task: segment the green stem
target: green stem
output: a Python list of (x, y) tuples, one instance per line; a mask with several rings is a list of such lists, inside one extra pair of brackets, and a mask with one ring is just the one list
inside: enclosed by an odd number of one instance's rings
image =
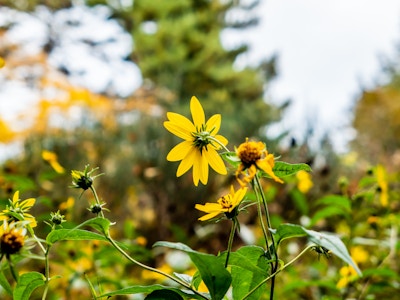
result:
[(269, 280), (273, 278), (279, 273), (295, 262), (297, 260), (303, 255), (310, 249), (315, 246), (313, 245), (309, 245), (299, 254), (293, 259), (283, 266), (275, 271), (275, 272), (266, 278), (262, 281), (250, 291), (241, 299), (244, 300), (251, 296), (255, 291)]
[(229, 238), (228, 243), (227, 255), (225, 263), (225, 268), (227, 268), (231, 251), (232, 249), (233, 240), (234, 236), (237, 226), (237, 220), (235, 216), (232, 220), (232, 225), (230, 234)]
[(49, 287), (50, 276), (49, 257), (50, 245), (48, 245), (45, 254), (45, 286), (44, 291), (42, 296), (42, 300), (44, 300), (46, 299)]
[(203, 298), (204, 299), (209, 299), (191, 287), (191, 285), (184, 281), (183, 281), (164, 272), (141, 263), (133, 258), (128, 254), (121, 248), (118, 245), (111, 237), (108, 233), (105, 236), (107, 239), (114, 247), (117, 250), (126, 258), (131, 262), (149, 271), (151, 271), (162, 275), (190, 290), (197, 295)]
[[(100, 206), (101, 204), (99, 200), (98, 196), (94, 187), (92, 186), (90, 186), (90, 188), (95, 198), (96, 204), (98, 204)], [(100, 211), (100, 214), (103, 219), (104, 217), (103, 211)]]

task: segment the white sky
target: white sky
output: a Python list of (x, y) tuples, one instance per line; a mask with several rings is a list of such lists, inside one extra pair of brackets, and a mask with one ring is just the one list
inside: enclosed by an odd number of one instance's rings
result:
[(258, 59), (269, 57), (274, 53), (278, 53), (278, 77), (268, 91), (268, 99), (280, 104), (286, 99), (290, 98), (294, 101), (283, 122), (270, 131), (282, 132), (282, 129), (290, 129), (295, 137), (302, 138), (307, 120), (312, 122), (321, 131), (315, 133), (320, 135), (328, 129), (334, 138), (335, 146), (343, 151), (345, 143), (351, 135), (349, 130), (344, 130), (342, 126), (350, 124), (351, 120), (350, 110), (362, 87), (371, 87), (381, 74), (380, 56), (394, 57), (396, 44), (400, 44), (400, 0), (298, 0), (294, 1), (284, 0), (264, 0), (255, 12), (261, 17), (260, 26), (245, 33), (226, 33), (227, 44), (233, 45), (242, 40), (248, 41), (252, 46), (250, 54), (243, 57), (241, 63), (252, 62)]

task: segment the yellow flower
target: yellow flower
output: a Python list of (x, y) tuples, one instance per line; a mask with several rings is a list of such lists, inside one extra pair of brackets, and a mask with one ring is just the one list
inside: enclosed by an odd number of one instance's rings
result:
[(193, 122), (180, 114), (169, 112), (167, 114), (168, 121), (164, 121), (164, 127), (173, 134), (185, 140), (171, 149), (167, 156), (167, 161), (181, 161), (177, 170), (176, 176), (179, 177), (188, 171), (193, 166), (193, 182), (197, 187), (199, 180), (205, 185), (208, 181), (209, 165), (218, 173), (224, 175), (228, 173), (223, 161), (217, 151), (228, 143), (226, 138), (217, 134), (220, 128), (221, 118), (221, 114), (215, 114), (206, 122), (203, 108), (197, 98), (193, 96), (191, 99), (190, 106)]
[(339, 271), (339, 273), (341, 277), (338, 282), (336, 286), (338, 287), (336, 288), (342, 288), (346, 287), (349, 283), (355, 280), (358, 276), (356, 271), (353, 267), (349, 266), (343, 266)]
[(302, 193), (305, 194), (313, 187), (313, 183), (311, 179), (311, 175), (307, 172), (303, 170), (301, 170), (295, 174), (298, 181), (297, 186), (298, 190)]
[(3, 226), (0, 226), (0, 253), (8, 255), (14, 254), (19, 252), (24, 245), (26, 236), (26, 229), (22, 227), (17, 228), (16, 223), (8, 224), (8, 222), (4, 220)]
[(65, 170), (59, 163), (57, 159), (57, 155), (53, 152), (45, 150), (43, 150), (42, 153), (42, 158), (49, 163), (54, 170), (58, 173), (61, 174), (65, 172)]
[(368, 261), (369, 255), (367, 251), (362, 247), (360, 246), (355, 246), (351, 248), (350, 251), (351, 256), (356, 263), (364, 263)]
[(0, 68), (4, 67), (5, 65), (5, 61), (0, 55)]
[(13, 196), (13, 200), (9, 200), (10, 204), (11, 205), (7, 205), (6, 209), (0, 212), (0, 221), (5, 221), (9, 222), (16, 221), (25, 221), (32, 227), (38, 226), (36, 222), (35, 217), (27, 213), (32, 206), (34, 205), (36, 200), (34, 198), (30, 198), (25, 200), (19, 200), (19, 191), (16, 191)]
[(229, 194), (223, 196), (216, 201), (219, 203), (206, 203), (205, 205), (195, 204), (195, 208), (199, 210), (208, 213), (198, 220), (205, 221), (211, 219), (222, 213), (225, 213), (226, 217), (231, 219), (237, 215), (237, 207), (242, 201), (247, 191), (246, 187), (238, 189), (235, 193), (233, 186), (231, 186), (231, 190)]
[[(260, 141), (259, 142), (249, 141), (246, 138), (246, 142), (241, 144), (236, 150), (237, 155), (241, 162), (236, 172), (236, 176), (240, 184), (243, 186), (252, 181), (258, 169), (263, 171), (277, 182), (282, 183), (284, 182), (273, 173), (274, 161), (274, 156), (271, 154), (269, 154), (264, 143)], [(244, 176), (243, 180), (239, 179), (240, 174)], [(247, 175), (244, 171), (248, 170)]]
[(376, 177), (379, 190), (380, 194), (380, 202), (383, 207), (389, 206), (388, 205), (388, 183), (386, 177), (386, 173), (384, 168), (382, 165), (378, 165), (376, 168)]

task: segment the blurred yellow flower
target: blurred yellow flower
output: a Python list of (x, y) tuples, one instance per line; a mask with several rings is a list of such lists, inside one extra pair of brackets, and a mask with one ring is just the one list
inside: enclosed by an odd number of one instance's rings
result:
[(2, 120), (0, 118), (0, 133), (1, 131), (0, 138), (0, 143), (7, 143), (11, 141), (15, 138), (16, 134), (16, 133), (12, 131), (8, 125)]
[(217, 173), (224, 175), (228, 173), (222, 159), (219, 155), (217, 151), (229, 143), (226, 138), (217, 134), (220, 128), (221, 122), (221, 114), (215, 114), (206, 122), (203, 108), (197, 98), (193, 96), (191, 99), (190, 106), (193, 122), (180, 114), (169, 112), (167, 114), (168, 121), (164, 121), (164, 126), (168, 131), (184, 140), (169, 151), (167, 158), (168, 161), (181, 161), (177, 170), (176, 176), (179, 177), (193, 167), (193, 182), (197, 187), (199, 180), (205, 185), (208, 181), (209, 172), (208, 168), (209, 164)]
[(5, 61), (0, 55), (0, 68), (4, 67), (5, 65)]
[(368, 260), (369, 256), (368, 252), (362, 247), (360, 246), (355, 246), (351, 248), (350, 251), (351, 256), (356, 263), (364, 263)]
[[(147, 270), (148, 269), (144, 269), (142, 270), (141, 279), (149, 281), (150, 281), (164, 282), (165, 281), (169, 279), (163, 275), (162, 274)], [(168, 264), (164, 264), (157, 268), (157, 269), (165, 273), (169, 274), (173, 273), (174, 270)]]
[(226, 217), (230, 219), (237, 215), (237, 211), (236, 209), (243, 199), (247, 191), (247, 188), (241, 188), (235, 192), (233, 186), (231, 186), (231, 190), (229, 194), (223, 196), (216, 201), (219, 203), (206, 203), (205, 205), (195, 204), (195, 208), (208, 214), (198, 219), (201, 221), (205, 221), (213, 218), (222, 213), (225, 213)]
[(0, 221), (13, 222), (22, 221), (26, 221), (32, 227), (38, 226), (37, 225), (35, 217), (27, 213), (32, 206), (34, 205), (36, 200), (33, 198), (29, 198), (25, 200), (19, 200), (19, 191), (16, 191), (13, 196), (13, 200), (9, 200), (10, 204), (11, 205), (7, 205), (6, 209), (0, 212)]
[(339, 271), (339, 273), (341, 277), (337, 283), (337, 288), (342, 289), (340, 288), (345, 288), (349, 283), (355, 280), (358, 276), (356, 271), (353, 267), (349, 266), (343, 266)]
[(53, 152), (47, 150), (43, 150), (42, 153), (42, 158), (49, 163), (54, 170), (58, 173), (61, 174), (65, 172), (65, 170), (59, 163), (57, 159), (57, 155)]
[[(269, 154), (264, 143), (260, 141), (259, 142), (249, 141), (246, 138), (246, 142), (242, 143), (236, 150), (236, 152), (241, 162), (236, 172), (236, 176), (240, 184), (244, 187), (247, 183), (251, 182), (256, 174), (257, 170), (261, 170), (263, 171), (277, 182), (282, 183), (284, 182), (273, 173), (274, 161), (274, 156), (271, 154)], [(238, 177), (243, 174), (243, 180)], [(244, 172), (247, 170), (247, 173)]]
[(376, 168), (376, 175), (377, 183), (379, 188), (380, 196), (380, 202), (383, 207), (387, 207), (388, 205), (388, 184), (386, 176), (386, 172), (383, 166), (382, 165), (378, 165)]
[(311, 179), (311, 175), (307, 172), (303, 170), (301, 170), (295, 174), (298, 181), (297, 183), (297, 187), (300, 192), (304, 194), (308, 193), (309, 190), (313, 187), (313, 183)]

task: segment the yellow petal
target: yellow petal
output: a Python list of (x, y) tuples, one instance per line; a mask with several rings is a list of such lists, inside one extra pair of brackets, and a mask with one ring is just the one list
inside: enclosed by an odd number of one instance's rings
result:
[(198, 177), (203, 184), (206, 185), (208, 181), (209, 170), (208, 166), (209, 166), (208, 162), (204, 154), (207, 151), (203, 150), (202, 154), (199, 153), (197, 158), (193, 166), (193, 171), (194, 175), (196, 172), (198, 175)]
[(256, 162), (258, 168), (259, 168), (269, 175), (272, 178), (277, 182), (282, 183), (284, 182), (274, 174), (271, 166), (266, 159), (263, 159)]
[(195, 209), (208, 213), (214, 212), (218, 211), (219, 213), (221, 210), (221, 205), (217, 203), (207, 203), (203, 205), (199, 204), (197, 204), (195, 205)]
[(49, 161), (50, 164), (55, 171), (59, 174), (63, 174), (65, 171), (65, 169), (56, 161)]
[(179, 177), (188, 171), (193, 165), (196, 158), (196, 152), (192, 151), (187, 154), (187, 155), (181, 162), (177, 170), (176, 176)]
[(35, 203), (36, 199), (34, 198), (28, 198), (28, 199), (21, 201), (22, 202), (18, 205), (22, 208), (28, 208), (32, 207)]
[(215, 217), (219, 214), (221, 213), (219, 212), (212, 212), (214, 213), (210, 213), (199, 218), (198, 219), (198, 220), (203, 221), (205, 221), (211, 219)]
[(226, 146), (228, 144), (228, 140), (224, 137), (221, 135), (216, 135), (215, 138), (219, 140), (222, 144)]
[(165, 128), (172, 133), (177, 136), (181, 138), (187, 140), (189, 140), (193, 139), (192, 132), (196, 131), (194, 126), (192, 122), (190, 120), (183, 116), (178, 114), (169, 112), (167, 115), (169, 121), (166, 121), (163, 123)]
[(191, 151), (195, 149), (192, 145), (192, 142), (188, 141), (183, 141), (175, 146), (175, 147), (171, 149), (167, 156), (167, 160), (170, 161), (178, 161), (182, 160), (187, 156), (189, 151)]
[(205, 116), (204, 111), (198, 99), (194, 96), (191, 98), (190, 107), (193, 121), (196, 128), (200, 128), (203, 125), (205, 125)]
[(12, 202), (14, 203), (18, 201), (19, 199), (19, 191), (16, 191), (13, 196)]
[(207, 131), (208, 131), (213, 135), (215, 136), (218, 132), (220, 128), (221, 122), (221, 115), (219, 114), (215, 114), (217, 115), (213, 115), (207, 122), (206, 125)]
[(206, 149), (203, 149), (203, 154), (213, 170), (220, 174), (224, 175), (227, 174), (227, 171), (224, 163), (222, 159), (216, 151), (211, 147), (207, 147), (207, 151)]

